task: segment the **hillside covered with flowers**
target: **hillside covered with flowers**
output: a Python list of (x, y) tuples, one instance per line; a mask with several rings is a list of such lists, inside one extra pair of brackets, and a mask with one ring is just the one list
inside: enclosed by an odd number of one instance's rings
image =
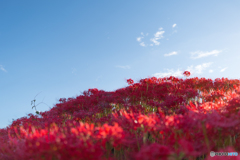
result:
[[(131, 79), (126, 80), (129, 86), (112, 92), (107, 92), (93, 88), (74, 98), (61, 98), (57, 104), (49, 111), (42, 112), (37, 115), (30, 114), (26, 117), (15, 120), (7, 127), (0, 130), (0, 160), (6, 160), (99, 160), (154, 160), (187, 159), (192, 160), (199, 159), (227, 159), (228, 157), (210, 157), (209, 153), (212, 151), (235, 152), (240, 152), (240, 138), (239, 134), (240, 130), (240, 87), (240, 80), (230, 80), (226, 78), (218, 78), (214, 80), (202, 78), (189, 78), (183, 79), (172, 77), (158, 78), (155, 77), (143, 79), (136, 83)], [(186, 77), (191, 74), (187, 71), (183, 73)], [(239, 157), (230, 157), (232, 159), (239, 159)]]

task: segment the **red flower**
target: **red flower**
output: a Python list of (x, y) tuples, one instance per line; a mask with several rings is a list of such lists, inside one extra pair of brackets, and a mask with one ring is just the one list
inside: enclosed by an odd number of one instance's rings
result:
[(184, 73), (183, 74), (188, 77), (189, 75), (190, 77), (190, 72), (188, 71), (184, 71)]
[(134, 83), (135, 82), (131, 79), (127, 79), (127, 82), (129, 85)]
[(136, 159), (141, 160), (157, 160), (159, 159), (163, 160), (167, 160), (169, 157), (171, 153), (171, 149), (170, 149), (166, 146), (156, 143), (152, 143), (154, 144), (151, 144), (147, 146), (143, 146), (139, 152), (139, 153), (136, 154)]

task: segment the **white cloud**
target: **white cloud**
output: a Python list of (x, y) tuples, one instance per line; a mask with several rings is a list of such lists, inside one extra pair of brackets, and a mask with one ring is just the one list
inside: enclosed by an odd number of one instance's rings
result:
[(141, 42), (140, 45), (144, 47), (145, 46), (146, 46), (144, 42)]
[[(192, 56), (191, 57), (192, 59), (196, 59), (209, 56), (211, 55), (218, 56), (219, 53), (223, 51), (216, 50), (214, 50), (210, 52), (205, 52), (201, 51), (191, 52)], [(193, 56), (196, 55), (195, 57)]]
[(213, 71), (214, 70), (209, 70), (209, 73), (212, 73)]
[(154, 35), (154, 38), (150, 39), (150, 41), (152, 41), (155, 45), (159, 45), (161, 43), (159, 42), (158, 41), (158, 40), (163, 38), (163, 34), (166, 32), (161, 30), (164, 28), (159, 28), (159, 32), (158, 30)]
[(223, 72), (228, 68), (226, 67), (222, 69), (221, 68), (220, 72)]
[(137, 41), (140, 42), (142, 41), (140, 40), (144, 37), (137, 37)]
[(0, 69), (5, 72), (7, 72), (3, 66), (1, 65), (0, 64)]
[(191, 75), (196, 73), (198, 74), (202, 73), (202, 71), (209, 67), (212, 63), (213, 62), (208, 62), (210, 63), (203, 63), (202, 65), (198, 65), (194, 67), (193, 66), (189, 66), (187, 69), (183, 70), (178, 69), (175, 71), (171, 69), (167, 69), (167, 72), (162, 72), (153, 74), (153, 76), (158, 77), (167, 77), (171, 76), (178, 77), (184, 77), (183, 73), (184, 71), (188, 71), (192, 74)]
[(172, 28), (173, 26), (173, 28), (176, 27), (176, 24), (173, 24)]
[[(157, 32), (156, 32), (154, 36), (156, 37), (154, 38), (159, 38), (159, 39), (163, 38), (162, 34), (166, 32), (164, 31), (159, 31)], [(161, 29), (162, 29), (162, 28), (161, 27)]]
[(157, 41), (159, 39), (153, 38), (151, 39), (150, 39), (155, 45), (159, 45), (161, 43)]
[(140, 41), (140, 46), (146, 47), (144, 46), (146, 46), (144, 42), (142, 42), (143, 37), (144, 39), (144, 34), (145, 33), (141, 32), (142, 37), (137, 37), (136, 39), (139, 43)]
[(173, 51), (175, 52), (172, 52), (168, 54), (164, 54), (164, 56), (168, 56), (177, 55), (177, 52)]
[(141, 34), (142, 36), (148, 36), (148, 33), (147, 33), (144, 35), (144, 33), (142, 31)]
[(115, 67), (126, 69), (130, 69), (130, 66), (128, 65), (124, 65), (126, 66), (117, 66)]
[(212, 63), (213, 62), (208, 62), (210, 63), (204, 63), (201, 65), (197, 65), (195, 68), (195, 72), (200, 74), (201, 72), (202, 74), (202, 71), (209, 67)]
[[(141, 42), (144, 37), (137, 37), (137, 41), (142, 43), (139, 44), (144, 47), (146, 46), (144, 42)], [(142, 31), (141, 34), (143, 35)]]
[(153, 76), (158, 77), (156, 78), (163, 77), (167, 77), (171, 76), (178, 77), (183, 77), (183, 71), (179, 70), (179, 69), (176, 71), (175, 71), (171, 69), (172, 70), (168, 69), (167, 68), (168, 72), (162, 72), (153, 74)]

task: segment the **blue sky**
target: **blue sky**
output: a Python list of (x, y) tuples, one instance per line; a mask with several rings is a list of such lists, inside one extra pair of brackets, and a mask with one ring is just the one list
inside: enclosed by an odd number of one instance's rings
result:
[(75, 97), (90, 88), (96, 88), (107, 91), (113, 91), (127, 86), (126, 79), (131, 78), (135, 81), (145, 78), (152, 77), (174, 76), (181, 77), (184, 70), (188, 70), (193, 73), (192, 77), (220, 78), (239, 79), (240, 41), (240, 1), (236, 0), (228, 1), (218, 0), (186, 1), (151, 1), (131, 1), (127, 0), (115, 1), (106, 0), (96, 1), (91, 0), (83, 1), (43, 0), (39, 1), (25, 0), (0, 1), (0, 124), (0, 128), (4, 128), (11, 123), (12, 119), (16, 119), (36, 111), (32, 109), (31, 102), (37, 94), (36, 103), (45, 102), (37, 106), (38, 110), (45, 111), (56, 104), (60, 98)]

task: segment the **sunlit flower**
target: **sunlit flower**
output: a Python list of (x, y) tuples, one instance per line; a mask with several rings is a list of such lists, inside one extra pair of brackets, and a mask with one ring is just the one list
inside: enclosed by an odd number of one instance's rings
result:
[(127, 82), (129, 85), (134, 83), (135, 82), (131, 79), (127, 79)]
[(184, 71), (184, 73), (183, 74), (188, 77), (190, 76), (190, 72), (188, 71)]

